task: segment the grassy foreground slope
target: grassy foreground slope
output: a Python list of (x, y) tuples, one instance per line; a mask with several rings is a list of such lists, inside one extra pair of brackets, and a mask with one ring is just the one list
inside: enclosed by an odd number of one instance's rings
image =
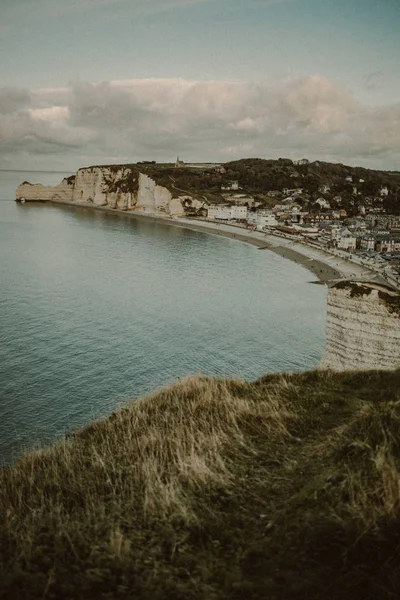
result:
[(103, 421), (99, 421), (43, 451), (27, 454), (15, 465), (0, 472), (0, 598), (72, 598), (130, 598), (158, 600), (223, 599), (341, 599), (362, 600), (400, 597), (400, 372), (334, 373), (313, 371), (300, 374), (268, 375), (254, 383), (194, 377), (132, 404)]

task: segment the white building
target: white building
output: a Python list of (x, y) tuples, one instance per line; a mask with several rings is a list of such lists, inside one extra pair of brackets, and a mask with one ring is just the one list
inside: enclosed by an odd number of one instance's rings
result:
[(243, 220), (247, 220), (248, 211), (247, 206), (239, 205), (237, 206), (231, 206), (231, 219), (234, 220), (238, 220), (242, 221)]
[(322, 185), (317, 189), (323, 194), (325, 194), (329, 192), (330, 190), (330, 186), (325, 184), (323, 185)]
[(348, 251), (357, 249), (356, 248), (356, 236), (347, 229), (345, 228), (340, 231), (340, 236), (338, 240), (338, 248), (344, 249)]
[(285, 196), (291, 196), (294, 194), (302, 194), (304, 190), (304, 188), (286, 188), (286, 187), (282, 189), (282, 194)]
[(208, 213), (207, 215), (209, 219), (218, 220), (234, 220), (243, 221), (247, 220), (247, 206), (241, 206), (219, 205), (212, 205), (208, 207)]
[(273, 211), (268, 211), (264, 210), (264, 211), (249, 212), (247, 217), (247, 221), (249, 225), (255, 225), (258, 230), (262, 230), (267, 227), (272, 227), (277, 226), (278, 222), (275, 215)]
[(353, 180), (352, 176), (348, 176), (344, 179), (348, 182), (352, 182)]
[(319, 204), (320, 207), (326, 209), (330, 209), (330, 205), (329, 201), (324, 198), (321, 197), (317, 199), (316, 203)]
[(330, 240), (338, 243), (340, 239), (341, 233), (341, 232), (343, 228), (338, 225), (331, 225), (330, 228)]
[(211, 205), (208, 209), (208, 213), (207, 215), (209, 219), (220, 220), (231, 220), (231, 206), (227, 205)]
[(237, 191), (239, 188), (239, 183), (237, 180), (233, 180), (221, 186), (221, 190), (228, 190)]
[(380, 194), (383, 198), (383, 196), (388, 196), (389, 192), (388, 188), (386, 187), (388, 186), (382, 186), (380, 190)]

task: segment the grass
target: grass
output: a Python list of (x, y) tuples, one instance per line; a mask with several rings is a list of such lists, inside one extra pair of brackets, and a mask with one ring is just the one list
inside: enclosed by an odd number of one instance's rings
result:
[(320, 370), (299, 374), (268, 375), (254, 383), (198, 377), (190, 378), (137, 402), (43, 450), (30, 453), (0, 472), (0, 598), (15, 599), (69, 599), (119, 598), (192, 600), (245, 599), (298, 600), (302, 599), (373, 600), (400, 597), (400, 372), (332, 373)]

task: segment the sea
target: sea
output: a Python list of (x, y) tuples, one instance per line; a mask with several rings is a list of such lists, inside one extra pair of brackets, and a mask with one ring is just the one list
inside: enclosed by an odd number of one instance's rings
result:
[(236, 240), (143, 219), (87, 208), (36, 203), (15, 204), (16, 185), (24, 181), (54, 185), (68, 173), (0, 171), (0, 464), (8, 464), (26, 450), (50, 443), (57, 438), (111, 412), (127, 403), (187, 376), (201, 373), (222, 378), (229, 377), (255, 380), (267, 372), (298, 371), (314, 368), (322, 357), (325, 345), (326, 287), (310, 283), (316, 279), (308, 270), (273, 253)]

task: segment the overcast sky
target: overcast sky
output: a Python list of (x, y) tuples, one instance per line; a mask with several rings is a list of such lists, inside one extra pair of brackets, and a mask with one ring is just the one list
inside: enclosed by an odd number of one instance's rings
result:
[(379, 168), (400, 169), (400, 0), (0, 0), (0, 168), (74, 170), (83, 165), (129, 162), (145, 159), (173, 162), (178, 154), (185, 161), (226, 161), (249, 156), (321, 159)]

